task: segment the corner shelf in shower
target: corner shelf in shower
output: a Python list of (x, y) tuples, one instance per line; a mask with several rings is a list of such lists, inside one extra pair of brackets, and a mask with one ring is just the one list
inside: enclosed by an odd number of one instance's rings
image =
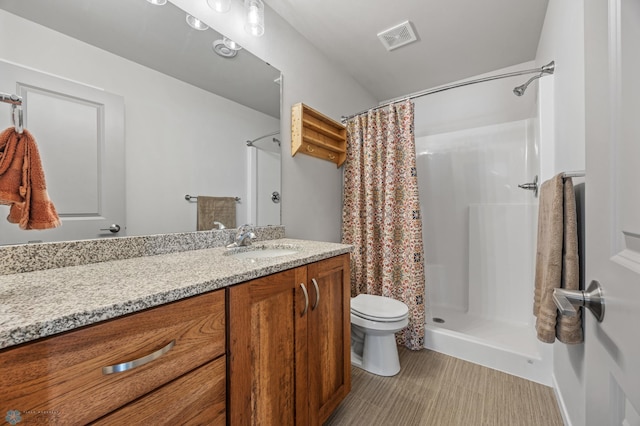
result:
[(346, 129), (344, 125), (301, 103), (292, 106), (292, 146), (291, 150), (292, 156), (300, 153), (336, 163), (337, 167), (341, 167), (346, 159)]

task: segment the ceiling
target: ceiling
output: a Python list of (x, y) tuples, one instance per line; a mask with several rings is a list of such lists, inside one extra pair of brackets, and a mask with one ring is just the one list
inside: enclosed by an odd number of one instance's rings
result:
[[(268, 6), (280, 15), (338, 66), (346, 71), (365, 89), (380, 102), (433, 87), (529, 61), (535, 58), (548, 0), (396, 0), (387, 2), (364, 0), (265, 0)], [(221, 35), (210, 29), (201, 33), (191, 29), (184, 23), (184, 12), (169, 3), (163, 7), (154, 6), (143, 0), (117, 0), (101, 1), (69, 0), (44, 1), (0, 0), (0, 7), (77, 38), (273, 116), (279, 117), (279, 106), (271, 99), (279, 97), (279, 87), (273, 82), (280, 72), (244, 50), (233, 60), (219, 58), (211, 53), (211, 42)], [(411, 21), (418, 38), (417, 42), (387, 52), (376, 34), (407, 20)]]
[[(336, 64), (344, 69), (380, 102), (415, 92), (535, 59), (537, 47), (546, 11), (548, 0), (395, 0), (386, 2), (367, 0), (265, 0), (266, 3)], [(419, 41), (387, 52), (376, 34), (407, 20), (412, 22)]]

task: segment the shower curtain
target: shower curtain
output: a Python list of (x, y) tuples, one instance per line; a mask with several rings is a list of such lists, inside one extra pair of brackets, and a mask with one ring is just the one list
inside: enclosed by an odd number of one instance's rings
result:
[(406, 101), (400, 104), (391, 104), (388, 109), (373, 110), (350, 119), (347, 125), (347, 156), (344, 172), (343, 243), (356, 246), (351, 259), (351, 296), (363, 293), (386, 296), (404, 302), (409, 308), (409, 326), (396, 335), (397, 342), (417, 351), (424, 347), (425, 304), (424, 297), (425, 278), (424, 273), (422, 230), (419, 201), (414, 136), (413, 132), (414, 106), (412, 102)]

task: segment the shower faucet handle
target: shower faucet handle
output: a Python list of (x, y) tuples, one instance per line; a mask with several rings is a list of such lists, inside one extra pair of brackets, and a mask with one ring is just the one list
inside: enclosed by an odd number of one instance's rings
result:
[(534, 192), (534, 196), (537, 197), (539, 188), (538, 183), (538, 177), (539, 176), (535, 175), (533, 182), (520, 184), (517, 186), (522, 189), (535, 191)]

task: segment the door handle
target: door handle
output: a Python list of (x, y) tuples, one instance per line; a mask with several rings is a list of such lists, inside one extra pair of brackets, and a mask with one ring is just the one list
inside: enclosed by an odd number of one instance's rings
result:
[(586, 307), (592, 312), (599, 322), (603, 321), (605, 309), (605, 305), (600, 284), (597, 280), (592, 280), (586, 291), (576, 290), (569, 290), (558, 288), (553, 289), (553, 300), (560, 311), (563, 315), (572, 316), (576, 316), (578, 307)]
[(121, 227), (117, 224), (113, 224), (108, 228), (102, 228), (99, 230), (104, 231), (109, 231), (113, 233), (118, 233), (121, 229)]

